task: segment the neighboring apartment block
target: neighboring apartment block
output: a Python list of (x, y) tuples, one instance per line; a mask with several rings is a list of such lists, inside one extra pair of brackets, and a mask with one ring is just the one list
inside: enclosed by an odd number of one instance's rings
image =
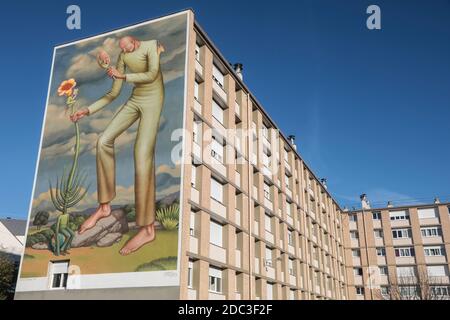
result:
[[(182, 230), (181, 266), (181, 299), (347, 299), (347, 291), (341, 210), (327, 191), (325, 185), (318, 180), (296, 150), (293, 139), (289, 139), (279, 132), (277, 127), (242, 81), (242, 67), (239, 63), (231, 67), (198, 24), (194, 22), (190, 40), (188, 83), (188, 103), (186, 117), (186, 129), (192, 132), (192, 141), (186, 147), (186, 162), (193, 163), (185, 167), (183, 192), (185, 196), (183, 206), (185, 217)], [(250, 133), (243, 136), (238, 135), (240, 131)]]
[(450, 232), (450, 204), (437, 201), (433, 204), (425, 205), (394, 206), (390, 204), (383, 208), (371, 208), (366, 198), (362, 196), (362, 205), (363, 209), (346, 212), (347, 218), (344, 223), (348, 231), (345, 236), (346, 255), (348, 263), (347, 268), (347, 274), (349, 281), (349, 299), (448, 299), (450, 291), (449, 274)]

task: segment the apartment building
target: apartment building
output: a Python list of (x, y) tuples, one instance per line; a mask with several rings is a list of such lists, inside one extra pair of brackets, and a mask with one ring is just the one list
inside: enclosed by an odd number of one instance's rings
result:
[(188, 100), (185, 127), (193, 135), (186, 145), (184, 176), (183, 192), (185, 201), (182, 205), (184, 214), (182, 231), (180, 299), (346, 299), (348, 286), (346, 278), (342, 220), (341, 210), (324, 185), (304, 162), (296, 148), (294, 140), (283, 135), (243, 81), (241, 64), (232, 66), (222, 55), (195, 20), (192, 25), (188, 66)]
[[(22, 267), (16, 299), (76, 299), (80, 298), (181, 299), (348, 299), (348, 291), (342, 210), (330, 194), (323, 179), (318, 179), (297, 150), (294, 136), (285, 137), (243, 81), (243, 65), (229, 63), (195, 20), (194, 13), (189, 10), (148, 22), (154, 26), (148, 30), (145, 23), (138, 26), (140, 37), (143, 33), (167, 35), (166, 26), (179, 25), (165, 41), (168, 49), (176, 35), (186, 34), (186, 41), (179, 40), (178, 51), (186, 54), (186, 70), (182, 71), (183, 59), (172, 66), (185, 84), (185, 91), (173, 89), (176, 85), (166, 84), (174, 93), (186, 99), (170, 117), (182, 119), (179, 124), (184, 129), (180, 181), (171, 186), (179, 206), (178, 234), (171, 233), (172, 244), (178, 241), (178, 247), (166, 252), (162, 258), (137, 265), (132, 256), (120, 257), (114, 247), (134, 226), (126, 221), (124, 234), (112, 233), (118, 240), (104, 244), (103, 239), (88, 245), (92, 250), (106, 251), (117, 258), (106, 266), (90, 253), (81, 260), (74, 253), (84, 254), (82, 241), (74, 228), (77, 247), (72, 246), (70, 253), (62, 257), (54, 254), (40, 236), (31, 234), (33, 246), (27, 247), (28, 256), (35, 255), (47, 260), (48, 264), (33, 264), (38, 259), (25, 259)], [(81, 46), (74, 43), (56, 49), (76, 53), (78, 58)], [(162, 167), (165, 177), (180, 170), (171, 163)], [(101, 35), (103, 43), (110, 43), (115, 33)], [(174, 75), (163, 68), (163, 75), (169, 84)], [(121, 264), (119, 272), (111, 268), (118, 260)], [(97, 37), (83, 40), (98, 45)], [(161, 261), (169, 265), (169, 269), (160, 268)], [(159, 270), (140, 272), (150, 266)], [(96, 163), (90, 158), (83, 161), (89, 164)], [(98, 203), (93, 202), (88, 208), (93, 210)], [(30, 212), (29, 225), (32, 221), (33, 207)], [(179, 79), (176, 88), (183, 88)], [(176, 49), (169, 57), (176, 57)], [(127, 27), (129, 33), (136, 27)], [(150, 256), (155, 251), (148, 249)], [(79, 214), (83, 220), (84, 211)]]
[(371, 208), (367, 199), (363, 194), (362, 199), (362, 209), (345, 212), (344, 226), (349, 231), (344, 235), (347, 263), (347, 273), (350, 299), (378, 300), (383, 299), (448, 299), (450, 293), (449, 270), (450, 230), (450, 203), (440, 203), (438, 199), (433, 204), (423, 205), (394, 206), (390, 203), (385, 207)]

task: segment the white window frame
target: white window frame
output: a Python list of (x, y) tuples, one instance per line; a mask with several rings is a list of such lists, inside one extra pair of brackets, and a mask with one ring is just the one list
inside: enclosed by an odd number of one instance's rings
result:
[(376, 251), (377, 256), (383, 257), (386, 256), (386, 251), (384, 247), (378, 247), (377, 246)]
[(434, 227), (425, 227), (421, 228), (421, 233), (422, 237), (437, 237), (442, 236), (442, 231), (441, 227), (436, 226)]
[(415, 252), (413, 247), (397, 247), (399, 248), (395, 248), (394, 251), (396, 257), (413, 257), (415, 256)]
[(213, 220), (210, 220), (210, 243), (214, 245), (219, 247), (223, 247), (223, 225)]
[(212, 115), (217, 121), (223, 125), (224, 125), (224, 116), (225, 111), (221, 106), (219, 103), (217, 103), (213, 98), (212, 103)]
[(222, 270), (218, 268), (209, 266), (209, 291), (213, 293), (222, 294)]
[(426, 208), (418, 209), (418, 215), (419, 219), (427, 219), (438, 218), (439, 216), (437, 209), (438, 208), (432, 207), (434, 208)]
[(214, 64), (213, 65), (213, 80), (222, 88), (224, 88), (224, 75), (218, 67)]
[(442, 246), (425, 246), (424, 249), (424, 255), (427, 256), (431, 257), (434, 256), (445, 256), (445, 248)]
[(212, 177), (211, 180), (211, 198), (221, 203), (223, 203), (223, 192), (224, 186), (219, 181)]
[(63, 290), (67, 288), (68, 272), (70, 262), (69, 260), (66, 260), (62, 261), (56, 261), (50, 262), (50, 289), (53, 290)]
[(188, 288), (193, 288), (193, 266), (194, 264), (192, 260), (189, 260), (188, 267), (188, 285), (187, 283)]
[(410, 228), (403, 228), (401, 229), (392, 229), (392, 235), (393, 239), (398, 239), (411, 238), (412, 236), (412, 232)]
[(391, 211), (389, 212), (390, 218), (391, 221), (402, 220), (409, 220), (409, 212), (406, 210), (402, 210), (400, 211)]
[(372, 212), (372, 219), (378, 221), (376, 220), (380, 220), (382, 219), (381, 216), (381, 212), (379, 211), (376, 211)]

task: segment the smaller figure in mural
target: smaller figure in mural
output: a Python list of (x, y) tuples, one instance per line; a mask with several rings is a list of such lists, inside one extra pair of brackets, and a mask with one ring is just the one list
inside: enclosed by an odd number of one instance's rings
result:
[(136, 225), (140, 227), (136, 235), (129, 240), (120, 251), (120, 255), (127, 255), (137, 250), (144, 245), (153, 241), (156, 235), (155, 225), (156, 205), (155, 166), (155, 148), (160, 119), (164, 101), (164, 86), (163, 77), (160, 65), (160, 54), (166, 50), (158, 40), (141, 41), (131, 36), (125, 36), (120, 39), (119, 44), (121, 51), (115, 67), (109, 67), (110, 61), (109, 55), (105, 52), (99, 52), (98, 57), (99, 63), (113, 80), (112, 87), (109, 92), (87, 108), (79, 110), (71, 116), (71, 120), (75, 123), (85, 116), (89, 116), (99, 111), (111, 103), (119, 96), (124, 82), (132, 83), (134, 87), (131, 95), (125, 104), (121, 106), (112, 118), (97, 143), (97, 187), (99, 207), (81, 226), (78, 232), (82, 234), (96, 225), (99, 220), (111, 214), (111, 202), (116, 196), (115, 165), (115, 152), (114, 148), (115, 140), (137, 121), (139, 122), (134, 149)]
[(71, 248), (71, 244), (75, 234), (69, 227), (69, 213), (65, 213), (58, 216), (56, 223), (51, 227), (54, 233), (54, 239), (51, 244), (51, 248), (54, 254), (58, 256), (61, 254), (66, 254), (69, 249)]

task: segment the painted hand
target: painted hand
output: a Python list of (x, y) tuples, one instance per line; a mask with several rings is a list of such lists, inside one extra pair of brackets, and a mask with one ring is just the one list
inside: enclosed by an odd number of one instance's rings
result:
[(114, 67), (110, 67), (107, 72), (110, 77), (114, 79), (125, 79), (125, 76), (121, 73), (115, 68)]
[(72, 115), (71, 114), (70, 119), (72, 122), (76, 122), (82, 118), (87, 115), (89, 115), (89, 109), (88, 111), (87, 107), (76, 112)]

